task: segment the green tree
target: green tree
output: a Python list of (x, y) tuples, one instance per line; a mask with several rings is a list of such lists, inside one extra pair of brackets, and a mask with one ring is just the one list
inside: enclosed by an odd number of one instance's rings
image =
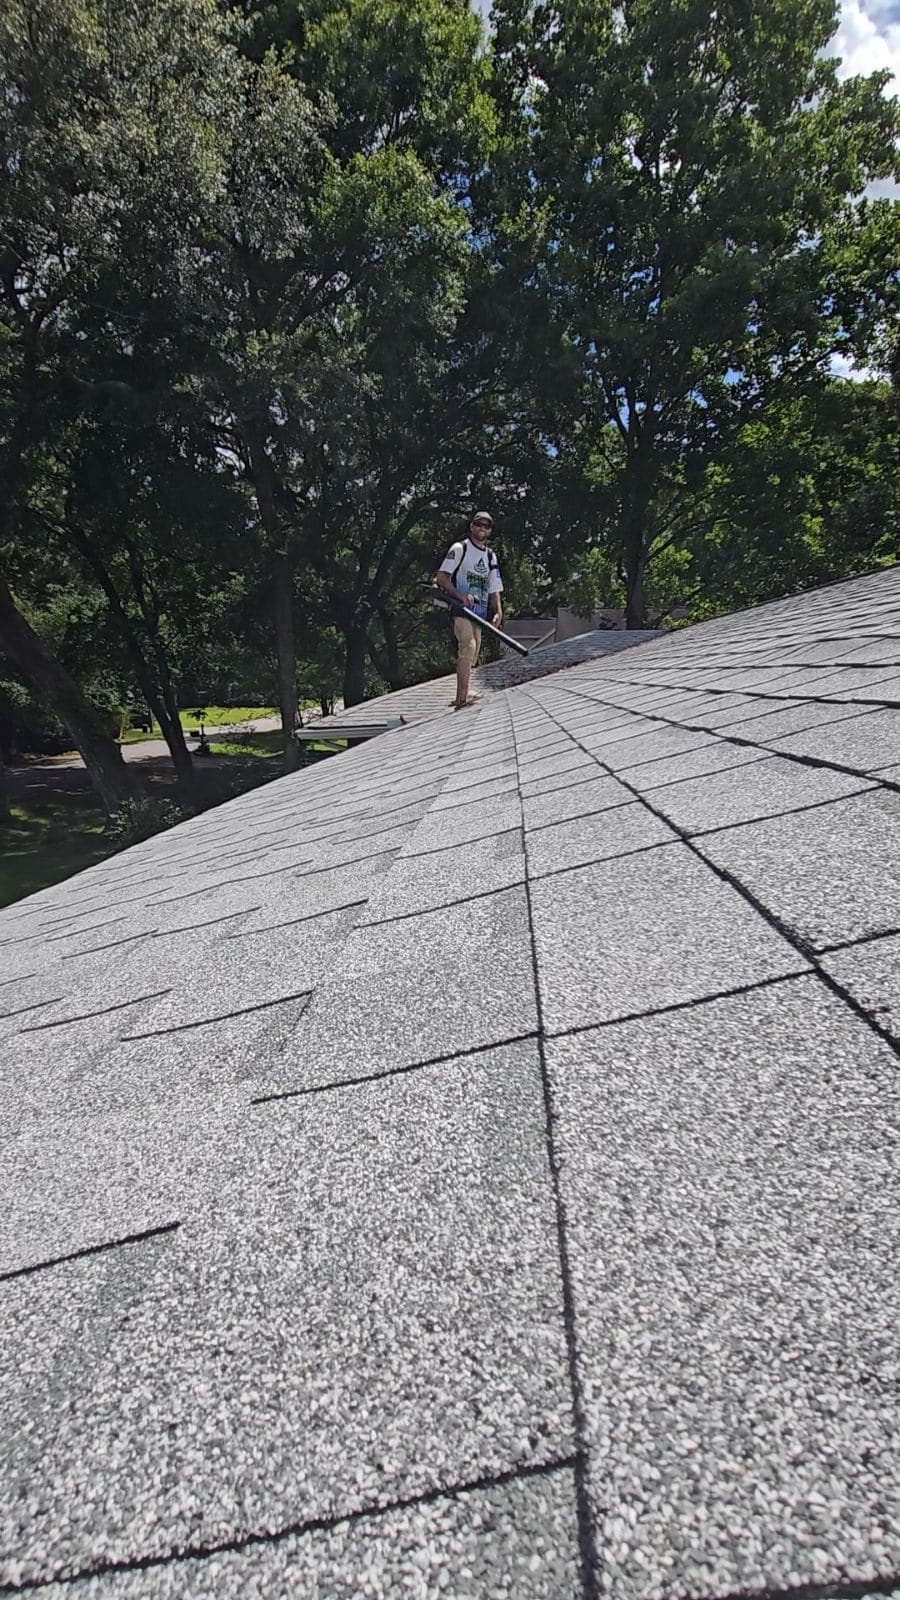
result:
[(494, 57), (504, 156), (494, 198), (494, 233), (520, 249), (527, 292), (547, 309), (549, 333), (556, 338), (552, 445), (565, 448), (573, 433), (587, 436), (603, 467), (589, 481), (601, 494), (602, 536), (624, 578), (628, 625), (644, 621), (647, 568), (655, 549), (672, 550), (691, 511), (681, 493), (771, 399), (821, 383), (835, 352), (865, 360), (880, 346), (896, 305), (897, 207), (857, 199), (869, 181), (892, 171), (899, 104), (883, 95), (885, 73), (838, 82), (836, 62), (821, 55), (837, 25), (833, 0), (756, 0), (713, 7), (690, 0), (660, 8), (646, 0), (564, 0), (553, 6), (496, 0)]
[(13, 592), (13, 570), (22, 563), (23, 520), (59, 469), (55, 454), (60, 428), (71, 426), (71, 352), (86, 337), (84, 312), (102, 298), (105, 282), (140, 234), (174, 240), (209, 178), (209, 152), (215, 141), (207, 84), (215, 81), (223, 29), (210, 0), (116, 0), (102, 7), (90, 0), (11, 0), (0, 18), (0, 145), (5, 160), (0, 198), (0, 642), (36, 693), (53, 705), (72, 733), (103, 804), (111, 810), (134, 792), (135, 781), (77, 683), (29, 620)]
[(833, 380), (812, 394), (775, 401), (741, 430), (730, 449), (710, 468), (691, 497), (695, 528), (685, 542), (681, 592), (672, 597), (687, 604), (691, 619), (714, 614), (892, 563), (900, 559), (900, 489), (895, 464), (900, 454), (900, 431), (887, 384)]
[(103, 596), (105, 626), (118, 641), (129, 676), (160, 726), (172, 756), (182, 801), (192, 807), (196, 800), (193, 765), (180, 722), (177, 681), (187, 667), (196, 673), (211, 589), (239, 565), (237, 533), (241, 506), (230, 482), (216, 462), (211, 439), (184, 419), (117, 398), (98, 402), (93, 415), (83, 409), (56, 444), (53, 472), (34, 488), (22, 525), (35, 535), (48, 537), (55, 551), (73, 556)]
[[(457, 324), (465, 303), (470, 244), (463, 205), (470, 169), (484, 157), (491, 119), (479, 24), (464, 0), (415, 0), (401, 8), (382, 0), (334, 0), (287, 16), (278, 8), (252, 6), (241, 92), (228, 132), (227, 182), (218, 209), (208, 218), (184, 300), (184, 326), (200, 314), (191, 363), (237, 469), (252, 485), (263, 545), (271, 563), (282, 719), (288, 736), (296, 714), (296, 624), (337, 625), (345, 640), (344, 698), (350, 704), (363, 695), (368, 631), (405, 557), (410, 560), (418, 522), (445, 502), (448, 492), (435, 464), (444, 440), (458, 441), (469, 420), (458, 414)], [(296, 746), (286, 737), (288, 760), (296, 759)]]

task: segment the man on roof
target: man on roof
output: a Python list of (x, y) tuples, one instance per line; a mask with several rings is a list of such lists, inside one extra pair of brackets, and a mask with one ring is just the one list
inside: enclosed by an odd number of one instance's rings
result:
[[(436, 576), (437, 585), (450, 598), (498, 626), (502, 624), (502, 599), (503, 586), (496, 554), (486, 545), (492, 529), (492, 518), (486, 511), (477, 511), (471, 520), (467, 537), (451, 546)], [(454, 631), (457, 642), (457, 687), (454, 709), (463, 709), (480, 697), (469, 692), (470, 674), (479, 657), (482, 629), (467, 617), (457, 615), (454, 620)]]

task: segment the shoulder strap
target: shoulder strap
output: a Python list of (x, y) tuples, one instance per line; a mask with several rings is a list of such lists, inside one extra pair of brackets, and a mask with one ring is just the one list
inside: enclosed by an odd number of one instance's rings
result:
[(461, 542), (461, 554), (458, 562), (451, 575), (451, 580), (454, 587), (457, 587), (457, 578), (465, 560), (468, 540), (465, 537)]

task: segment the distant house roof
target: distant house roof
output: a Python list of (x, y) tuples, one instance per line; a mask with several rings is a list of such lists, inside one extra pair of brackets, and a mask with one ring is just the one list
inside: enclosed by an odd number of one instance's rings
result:
[(900, 568), (689, 629), (489, 695), (476, 710), (430, 718), (235, 800), (0, 914), (0, 1351), (0, 1592), (94, 1597), (367, 1596), (651, 1597), (887, 1593), (900, 1583), (900, 1205)]

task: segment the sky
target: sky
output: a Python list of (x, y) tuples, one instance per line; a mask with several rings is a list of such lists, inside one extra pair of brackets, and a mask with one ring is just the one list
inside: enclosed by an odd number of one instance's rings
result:
[[(842, 0), (840, 25), (835, 40), (835, 53), (842, 58), (840, 76), (847, 76), (866, 73), (885, 68), (893, 72), (893, 79), (886, 92), (900, 94), (900, 0)], [(872, 184), (867, 193), (900, 198), (900, 185), (891, 180)]]
[(836, 41), (836, 53), (843, 58), (842, 75), (863, 73), (886, 67), (894, 73), (893, 92), (900, 93), (900, 0), (852, 0), (842, 0), (841, 19)]

